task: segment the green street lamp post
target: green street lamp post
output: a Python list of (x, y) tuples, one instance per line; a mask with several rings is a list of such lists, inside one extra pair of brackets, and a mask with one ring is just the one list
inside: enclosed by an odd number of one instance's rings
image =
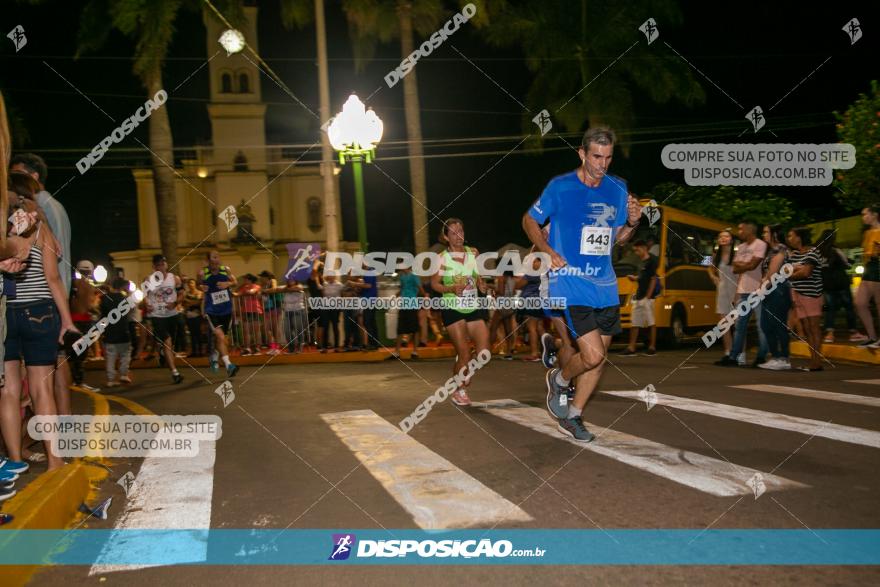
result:
[(356, 199), (356, 208), (358, 223), (358, 238), (361, 251), (367, 253), (367, 237), (362, 167), (362, 162), (371, 163), (374, 157), (376, 144), (382, 139), (383, 123), (372, 109), (367, 110), (355, 94), (352, 94), (345, 103), (341, 112), (332, 119), (327, 128), (328, 138), (334, 149), (339, 152), (340, 163), (344, 165), (348, 159), (352, 164)]

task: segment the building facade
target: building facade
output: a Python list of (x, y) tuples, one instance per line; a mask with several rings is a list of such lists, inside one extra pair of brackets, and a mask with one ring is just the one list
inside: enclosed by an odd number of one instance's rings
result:
[[(239, 53), (227, 56), (217, 41), (226, 28), (211, 15), (205, 15), (208, 55), (222, 51), (208, 62), (210, 85), (208, 110), (211, 126), (211, 145), (199, 147), (176, 170), (176, 197), (180, 264), (174, 272), (191, 277), (204, 265), (206, 251), (216, 247), (236, 275), (271, 270), (278, 276), (283, 275), (288, 265), (287, 242), (319, 243), (325, 249), (326, 235), (323, 188), (319, 165), (296, 162), (296, 157), (283, 148), (267, 146), (265, 125), (267, 105), (262, 102), (260, 72), (251, 56)], [(133, 169), (137, 192), (137, 210), (140, 240), (138, 249), (111, 253), (114, 267), (123, 269), (127, 279), (138, 280), (151, 273), (151, 256), (161, 252), (152, 168)], [(257, 7), (245, 7), (247, 22), (241, 30), (249, 45), (257, 51)], [(229, 229), (229, 207), (235, 209), (238, 225)], [(339, 209), (338, 180), (335, 205)]]

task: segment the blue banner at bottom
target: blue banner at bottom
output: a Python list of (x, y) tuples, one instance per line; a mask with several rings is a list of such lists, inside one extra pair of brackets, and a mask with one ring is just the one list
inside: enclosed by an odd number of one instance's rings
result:
[(0, 565), (122, 565), (145, 566), (190, 564), (211, 565), (436, 565), (443, 564), (466, 565), (791, 565), (880, 565), (880, 529), (768, 530), (709, 530), (663, 529), (612, 530), (520, 529), (418, 531), (414, 530), (239, 530), (222, 529), (200, 530), (80, 530), (0, 530)]

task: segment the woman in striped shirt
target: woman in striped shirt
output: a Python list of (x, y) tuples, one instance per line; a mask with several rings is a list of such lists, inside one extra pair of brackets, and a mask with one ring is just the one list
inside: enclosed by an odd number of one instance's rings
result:
[[(10, 461), (14, 461), (26, 471), (27, 465), (21, 462), (21, 429), (20, 398), (22, 383), (19, 366), (20, 359), (24, 360), (35, 413), (39, 416), (56, 416), (57, 412), (53, 390), (52, 372), (55, 366), (59, 343), (63, 343), (63, 334), (69, 330), (76, 332), (69, 311), (66, 292), (60, 278), (58, 266), (58, 244), (46, 222), (40, 222), (35, 229), (28, 230), (24, 235), (30, 242), (30, 253), (23, 270), (10, 276), (15, 284), (15, 296), (7, 301), (5, 318), (7, 325), (5, 356), (6, 383), (0, 394), (0, 426)], [(25, 174), (10, 174), (10, 189), (23, 198), (22, 207), (29, 211), (38, 186), (34, 180)], [(47, 440), (46, 447), (48, 470), (57, 469), (65, 463), (53, 453)]]
[(787, 240), (790, 250), (788, 260), (794, 267), (794, 271), (791, 275), (793, 304), (798, 318), (801, 322), (810, 352), (809, 371), (823, 371), (821, 360), (820, 350), (822, 342), (821, 320), (823, 303), (823, 288), (821, 272), (821, 260), (811, 240), (811, 229), (806, 227), (792, 228), (788, 233)]

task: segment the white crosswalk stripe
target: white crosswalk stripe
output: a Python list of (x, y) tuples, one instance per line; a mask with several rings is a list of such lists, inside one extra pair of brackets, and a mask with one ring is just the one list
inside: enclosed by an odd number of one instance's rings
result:
[[(742, 407), (656, 393), (657, 403), (677, 409), (699, 413), (761, 426), (783, 430), (876, 448), (880, 448), (880, 432), (853, 427)], [(638, 390), (627, 391), (601, 391), (605, 394), (640, 401)]]
[(856, 380), (845, 380), (846, 382), (855, 383), (875, 385), (880, 385), (880, 379), (858, 379)]
[(734, 388), (743, 389), (817, 399), (827, 400), (876, 407), (880, 407), (880, 398), (833, 392), (794, 387), (775, 385), (747, 384), (749, 385), (743, 385), (729, 386)]
[[(473, 404), (491, 414), (554, 438), (564, 440), (597, 454), (608, 457), (658, 476), (716, 496), (730, 496), (750, 494), (754, 491), (746, 482), (760, 471), (733, 464), (721, 460), (669, 446), (607, 428), (593, 443), (584, 444), (559, 431), (555, 423), (546, 410), (529, 406), (513, 400), (504, 399)], [(808, 487), (803, 484), (774, 475), (761, 473), (768, 491)], [(585, 422), (586, 426), (596, 434), (602, 428), (598, 426)]]
[(370, 410), (356, 410), (347, 412), (324, 414), (320, 416), (356, 456), (363, 466), (403, 508), (409, 512), (418, 526), (424, 529), (462, 528), (500, 523), (525, 522), (533, 519), (520, 508), (400, 430)]
[[(207, 560), (208, 536), (198, 531), (210, 528), (216, 442), (202, 440), (196, 457), (173, 458), (145, 457), (125, 505), (125, 509), (116, 522), (114, 529), (124, 531), (119, 535), (111, 535), (106, 547), (90, 570), (89, 575), (136, 569), (157, 565), (105, 564), (101, 562), (137, 557), (137, 552), (131, 552), (136, 548), (149, 549), (142, 558), (150, 558), (150, 553), (157, 548), (169, 548), (162, 556), (167, 565), (197, 563)], [(125, 530), (159, 529), (170, 530), (168, 544), (160, 546), (162, 537), (158, 536), (153, 540), (128, 540)], [(182, 529), (193, 530), (190, 534), (173, 531)]]

